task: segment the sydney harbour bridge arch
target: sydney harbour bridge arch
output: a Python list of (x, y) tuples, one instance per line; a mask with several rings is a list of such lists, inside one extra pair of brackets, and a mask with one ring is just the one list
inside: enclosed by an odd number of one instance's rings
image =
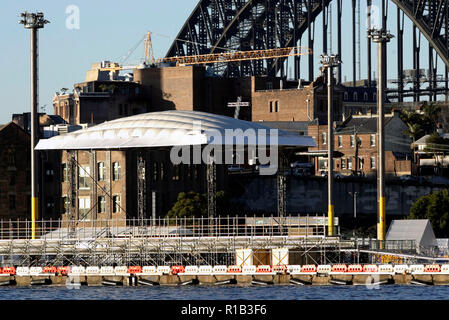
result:
[[(356, 45), (355, 28), (355, 15), (356, 1), (361, 1), (368, 9), (369, 15), (373, 0), (301, 0), (200, 0), (187, 20), (167, 53), (166, 57), (217, 53), (232, 50), (242, 51), (268, 49), (301, 45), (313, 50), (316, 42), (315, 19), (322, 14), (323, 18), (321, 37), (323, 52), (328, 52), (328, 36), (330, 4), (336, 2), (337, 11), (335, 15), (337, 22), (337, 49), (335, 53), (342, 54), (342, 46), (348, 46), (348, 30), (351, 30), (349, 21), (342, 22), (343, 10), (352, 9), (352, 44), (354, 54)], [(422, 95), (436, 96), (447, 92), (447, 79), (449, 63), (449, 0), (388, 0), (396, 6), (397, 14), (397, 28), (391, 32), (397, 37), (397, 79), (399, 84), (396, 94), (400, 101), (408, 94), (418, 99)], [(272, 60), (267, 61), (259, 60), (225, 64), (217, 64), (213, 66), (215, 73), (227, 77), (237, 77), (257, 75), (286, 76), (286, 59)], [(416, 38), (416, 33), (425, 37), (429, 44), (429, 87), (423, 91), (419, 85), (419, 70), (416, 75), (416, 83), (409, 93), (403, 88), (404, 66), (404, 54), (413, 55), (413, 69), (420, 70), (420, 39)], [(293, 62), (294, 79), (300, 79), (301, 59), (308, 59), (308, 80), (313, 80), (314, 70), (314, 55), (323, 53), (322, 52), (303, 57), (294, 57)], [(413, 50), (404, 51), (404, 16), (412, 21), (415, 33), (413, 39)], [(433, 57), (435, 52), (445, 65), (445, 88), (438, 87), (436, 77), (436, 69)], [(386, 0), (382, 5), (380, 22), (385, 26), (392, 11)], [(368, 80), (371, 84), (371, 49), (367, 52)], [(352, 58), (354, 82), (356, 62), (355, 53)], [(341, 66), (337, 72), (338, 81), (342, 81)], [(342, 28), (346, 38), (342, 42)], [(344, 62), (348, 64), (347, 57), (343, 57)], [(306, 41), (301, 42), (304, 34)]]

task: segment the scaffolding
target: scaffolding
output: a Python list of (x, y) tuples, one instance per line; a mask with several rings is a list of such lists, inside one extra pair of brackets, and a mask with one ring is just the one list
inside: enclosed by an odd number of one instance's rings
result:
[(234, 264), (236, 249), (249, 248), (255, 251), (287, 248), (306, 262), (338, 261), (340, 248), (350, 249), (354, 247), (354, 242), (342, 240), (338, 237), (326, 238), (327, 219), (323, 216), (259, 217), (236, 217), (172, 218), (144, 219), (95, 221), (77, 221), (73, 223), (60, 220), (38, 221), (39, 238), (31, 240), (31, 221), (0, 222), (0, 256), (3, 265), (51, 266), (72, 265), (110, 265), (114, 264), (131, 265), (173, 265), (180, 264), (205, 265)]

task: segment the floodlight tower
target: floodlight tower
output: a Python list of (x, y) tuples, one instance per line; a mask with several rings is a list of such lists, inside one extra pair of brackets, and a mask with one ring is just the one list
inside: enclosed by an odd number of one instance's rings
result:
[(32, 239), (35, 239), (36, 235), (36, 221), (38, 218), (38, 180), (37, 176), (38, 164), (37, 152), (35, 151), (35, 147), (38, 141), (38, 137), (37, 133), (38, 129), (38, 118), (37, 120), (38, 105), (38, 29), (42, 29), (49, 21), (44, 19), (44, 15), (42, 12), (32, 13), (26, 11), (18, 15), (22, 18), (19, 22), (19, 24), (23, 24), (26, 29), (30, 29), (31, 37), (31, 190), (31, 201)]
[(334, 119), (333, 110), (333, 68), (338, 67), (342, 63), (338, 55), (334, 54), (330, 55), (324, 54), (321, 57), (321, 62), (323, 70), (326, 70), (328, 79), (328, 140), (328, 209), (328, 236), (334, 236), (334, 227), (335, 229), (334, 220), (335, 213), (334, 208), (334, 170), (333, 156), (334, 148), (334, 138), (333, 117)]
[(384, 128), (385, 124), (384, 113), (385, 91), (386, 84), (384, 80), (384, 66), (385, 62), (383, 53), (386, 47), (386, 45), (394, 36), (383, 28), (381, 29), (372, 29), (368, 30), (368, 37), (371, 38), (374, 43), (378, 43), (378, 73), (377, 104), (378, 126), (378, 169), (377, 173), (378, 181), (378, 212), (377, 235), (377, 239), (384, 242), (386, 234), (386, 212), (385, 208), (386, 204), (385, 191), (385, 137)]

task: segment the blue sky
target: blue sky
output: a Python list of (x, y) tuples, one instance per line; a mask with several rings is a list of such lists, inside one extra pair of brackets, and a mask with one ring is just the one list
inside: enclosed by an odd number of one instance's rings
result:
[[(55, 92), (64, 87), (72, 89), (75, 83), (84, 81), (86, 72), (92, 63), (103, 60), (117, 60), (124, 55), (149, 31), (153, 31), (153, 46), (156, 57), (163, 57), (185, 21), (199, 0), (130, 0), (126, 1), (88, 0), (28, 0), (14, 1), (2, 1), (0, 12), (0, 32), (1, 54), (0, 65), (2, 73), (0, 80), (0, 96), (1, 100), (0, 123), (5, 123), (11, 120), (11, 114), (24, 112), (29, 110), (30, 95), (29, 31), (18, 24), (18, 13), (25, 11), (43, 11), (47, 19), (51, 21), (40, 33), (40, 105), (44, 107), (46, 112), (53, 113), (52, 97)], [(350, 21), (351, 6), (349, 1), (344, 0), (345, 11), (343, 21), (349, 21), (348, 25), (344, 24), (343, 33), (344, 46), (343, 59), (348, 59), (343, 69), (348, 81), (352, 79), (351, 63), (352, 55), (352, 27)], [(70, 5), (76, 5), (80, 10), (80, 30), (70, 30), (66, 28), (66, 8)], [(316, 25), (315, 72), (319, 71), (319, 54), (322, 50), (320, 34), (322, 17), (318, 17)], [(366, 1), (362, 0), (362, 62), (366, 53), (365, 22), (363, 17), (366, 9)], [(129, 59), (129, 63), (138, 62), (143, 55), (143, 49), (141, 45)], [(389, 23), (393, 32), (395, 24), (396, 7), (391, 5), (392, 18)], [(427, 61), (427, 42), (423, 41), (422, 62)], [(395, 77), (395, 61), (391, 61), (389, 77)], [(396, 52), (395, 41), (392, 41), (390, 52), (393, 57)], [(366, 65), (362, 63), (362, 78), (366, 78)], [(406, 57), (406, 68), (411, 68), (411, 57)], [(411, 23), (408, 21), (406, 35), (411, 34)], [(405, 45), (411, 47), (411, 38), (407, 36)], [(304, 58), (303, 71), (308, 70)], [(334, 38), (334, 52), (337, 43)], [(373, 48), (373, 58), (377, 57)]]

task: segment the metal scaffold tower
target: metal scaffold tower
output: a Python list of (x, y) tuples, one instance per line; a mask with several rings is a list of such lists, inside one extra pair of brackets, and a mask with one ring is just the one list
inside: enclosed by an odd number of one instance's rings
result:
[(68, 223), (69, 223), (68, 236), (70, 238), (74, 237), (76, 230), (75, 231), (76, 225), (76, 208), (77, 190), (76, 181), (77, 181), (76, 177), (77, 165), (75, 157), (75, 151), (67, 151), (67, 155), (68, 159), (67, 164), (67, 176), (69, 188), (67, 194), (68, 200), (67, 198), (68, 205), (67, 203)]
[(208, 216), (213, 218), (216, 214), (216, 165), (214, 162), (213, 156), (208, 155), (207, 172), (207, 190), (208, 212)]
[(137, 160), (137, 178), (138, 184), (137, 188), (138, 188), (137, 194), (138, 216), (139, 224), (143, 226), (144, 220), (146, 217), (146, 183), (145, 174), (146, 161), (143, 155), (140, 155)]

